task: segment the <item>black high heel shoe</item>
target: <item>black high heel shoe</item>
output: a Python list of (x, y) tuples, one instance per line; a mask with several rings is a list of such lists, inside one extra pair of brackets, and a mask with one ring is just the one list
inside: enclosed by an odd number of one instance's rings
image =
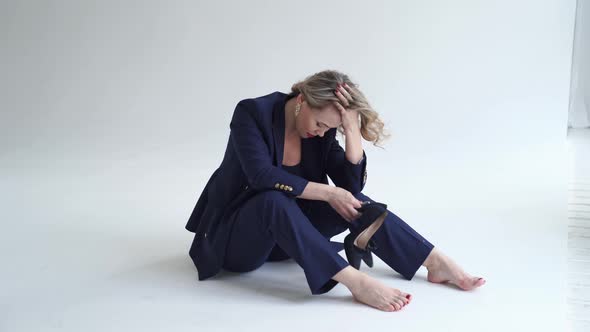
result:
[(347, 259), (351, 266), (358, 270), (360, 269), (361, 259), (370, 267), (373, 267), (372, 251), (377, 249), (375, 242), (371, 239), (368, 241), (365, 249), (360, 248), (353, 244), (356, 238), (375, 222), (375, 220), (383, 214), (387, 214), (387, 205), (382, 203), (372, 203), (369, 201), (365, 201), (361, 207), (356, 210), (363, 214), (359, 217), (360, 228), (356, 231), (352, 231), (344, 238), (344, 247)]

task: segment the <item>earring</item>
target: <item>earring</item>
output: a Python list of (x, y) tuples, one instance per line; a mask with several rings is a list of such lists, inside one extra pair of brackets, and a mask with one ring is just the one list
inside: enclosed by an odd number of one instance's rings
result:
[(297, 117), (300, 111), (301, 104), (297, 103), (299, 104), (296, 104), (295, 111), (295, 116)]

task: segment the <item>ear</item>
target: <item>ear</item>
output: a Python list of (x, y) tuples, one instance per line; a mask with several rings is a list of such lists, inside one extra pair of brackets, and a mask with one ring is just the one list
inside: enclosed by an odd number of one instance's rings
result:
[(303, 104), (301, 103), (305, 102), (304, 98), (302, 93), (299, 93), (298, 97), (297, 95), (297, 102)]

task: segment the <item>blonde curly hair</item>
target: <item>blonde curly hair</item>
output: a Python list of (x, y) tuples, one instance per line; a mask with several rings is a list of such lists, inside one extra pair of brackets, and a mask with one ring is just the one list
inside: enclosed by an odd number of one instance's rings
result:
[[(291, 88), (291, 95), (296, 95), (301, 93), (310, 107), (320, 109), (333, 104), (334, 101), (341, 101), (334, 93), (338, 84), (342, 84), (346, 83), (352, 90), (351, 96), (353, 100), (347, 109), (352, 109), (357, 110), (360, 116), (360, 128), (361, 136), (366, 140), (373, 143), (374, 146), (382, 147), (381, 142), (390, 137), (384, 128), (384, 123), (379, 117), (378, 113), (371, 107), (367, 99), (359, 89), (357, 84), (353, 83), (349, 76), (335, 70), (325, 70), (309, 76), (304, 80), (293, 84)], [(342, 135), (344, 133), (342, 126), (338, 126), (338, 130)]]

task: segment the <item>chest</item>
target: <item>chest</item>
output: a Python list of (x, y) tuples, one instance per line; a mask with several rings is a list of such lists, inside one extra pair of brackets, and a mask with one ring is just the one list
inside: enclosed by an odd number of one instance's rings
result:
[(297, 137), (285, 137), (283, 155), (283, 159), (282, 164), (284, 165), (291, 166), (299, 164), (301, 160), (301, 138)]

